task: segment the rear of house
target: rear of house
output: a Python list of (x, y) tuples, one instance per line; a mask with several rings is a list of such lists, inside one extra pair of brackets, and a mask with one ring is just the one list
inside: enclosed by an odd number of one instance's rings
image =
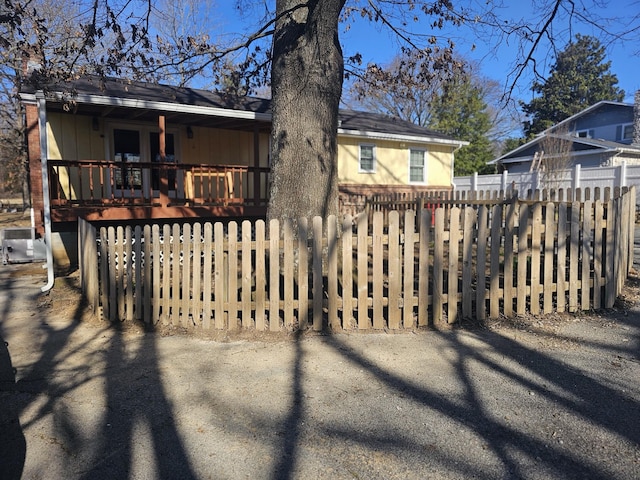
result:
[[(94, 222), (152, 222), (164, 223), (198, 218), (207, 220), (258, 218), (265, 217), (269, 190), (271, 113), (269, 100), (247, 97), (230, 97), (202, 90), (108, 79), (84, 78), (67, 84), (51, 86), (44, 90), (25, 88), (21, 94), (27, 116), (32, 195), (36, 230), (43, 234), (46, 217), (50, 215), (56, 261), (60, 264), (75, 263), (77, 219), (82, 218)], [(393, 191), (451, 190), (454, 153), (464, 142), (385, 115), (364, 112), (340, 111), (338, 165), (341, 194), (357, 193), (363, 195)]]

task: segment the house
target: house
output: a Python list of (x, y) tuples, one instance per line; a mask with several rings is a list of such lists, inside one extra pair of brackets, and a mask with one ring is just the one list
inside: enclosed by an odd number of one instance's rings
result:
[(549, 145), (564, 140), (567, 147), (566, 167), (579, 164), (583, 167), (616, 166), (625, 162), (630, 165), (640, 163), (640, 145), (633, 145), (634, 104), (609, 101), (601, 101), (593, 105), (540, 133), (532, 140), (490, 162), (512, 173), (520, 173), (532, 171), (540, 167), (544, 168), (545, 161), (553, 161), (559, 154), (550, 150)]
[[(50, 86), (44, 90), (26, 87), (20, 94), (26, 111), (27, 134), (35, 225), (40, 233), (46, 232), (48, 218), (52, 234), (53, 255), (58, 263), (73, 263), (78, 216), (94, 222), (166, 222), (181, 219), (259, 218), (265, 216), (268, 198), (271, 113), (269, 100), (249, 97), (232, 97), (202, 90), (111, 79), (82, 78), (69, 83)], [(375, 113), (341, 111), (338, 132), (339, 183), (341, 191), (364, 194), (393, 191), (452, 189), (454, 151), (466, 143), (404, 121)]]

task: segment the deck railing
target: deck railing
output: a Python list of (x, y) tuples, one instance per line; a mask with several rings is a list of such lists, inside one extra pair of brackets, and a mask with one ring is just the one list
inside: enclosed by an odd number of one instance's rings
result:
[(267, 204), (269, 168), (234, 165), (205, 165), (151, 162), (122, 162), (99, 160), (70, 161), (66, 160), (49, 160), (50, 197), (52, 207), (141, 206), (168, 206), (173, 205), (204, 206), (239, 205), (261, 206)]

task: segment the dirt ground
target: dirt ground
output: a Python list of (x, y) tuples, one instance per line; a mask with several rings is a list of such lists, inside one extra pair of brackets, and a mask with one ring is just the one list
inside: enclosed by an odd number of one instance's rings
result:
[(635, 271), (614, 309), (586, 314), (502, 319), (483, 325), (466, 324), (453, 330), (400, 334), (299, 335), (209, 339), (153, 333), (134, 327), (125, 329), (91, 320), (79, 302), (77, 273), (58, 278), (50, 294), (39, 292), (47, 277), (40, 265), (8, 265), (0, 270), (0, 478), (145, 479), (149, 478), (220, 479), (340, 478), (465, 479), (527, 478), (640, 479), (640, 279)]

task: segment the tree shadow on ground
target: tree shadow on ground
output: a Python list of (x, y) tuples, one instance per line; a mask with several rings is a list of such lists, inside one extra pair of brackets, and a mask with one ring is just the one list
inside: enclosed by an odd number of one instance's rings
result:
[(15, 396), (15, 370), (12, 364), (7, 343), (0, 332), (0, 403), (3, 407), (0, 413), (0, 454), (0, 478), (8, 480), (19, 480), (22, 476), (26, 454), (26, 442), (16, 407), (9, 397)]
[[(144, 467), (155, 470), (154, 478), (195, 478), (174, 421), (172, 409), (163, 389), (158, 364), (155, 334), (143, 335), (136, 353), (132, 356), (119, 325), (98, 327), (92, 337), (80, 343), (73, 338), (87, 305), (79, 303), (73, 313), (73, 320), (61, 327), (49, 320), (49, 314), (56, 315), (51, 309), (39, 307), (39, 318), (30, 319), (38, 342), (33, 347), (34, 361), (19, 368), (15, 392), (19, 395), (10, 402), (16, 406), (15, 420), (29, 409), (28, 418), (20, 430), (23, 440), (22, 429), (34, 426), (48, 415), (52, 417), (55, 438), (50, 440), (69, 457), (65, 461), (70, 462), (73, 457), (81, 456), (81, 463), (75, 457), (75, 470), (82, 463), (86, 471), (78, 477), (96, 479), (133, 478), (134, 451), (145, 450), (145, 458), (153, 458), (153, 463)], [(86, 428), (66, 398), (97, 380), (104, 385), (104, 414), (97, 421), (98, 429)], [(0, 338), (3, 325), (9, 325), (8, 317), (16, 313), (12, 310), (14, 297), (12, 280), (3, 276), (4, 306), (0, 323)], [(58, 284), (48, 295), (35, 288), (28, 295), (29, 301), (46, 303), (69, 278), (57, 279)], [(25, 447), (21, 447), (18, 434), (11, 446), (16, 463), (21, 459), (24, 466)], [(144, 389), (136, 391), (136, 380), (144, 376), (149, 378)], [(80, 298), (76, 284), (72, 282), (63, 287), (77, 290), (71, 298)], [(136, 435), (136, 428), (142, 428), (148, 435)], [(47, 476), (47, 471), (40, 471), (41, 475)]]
[(20, 407), (15, 400), (17, 396), (16, 379), (16, 370), (12, 364), (9, 345), (5, 340), (6, 335), (3, 331), (7, 320), (11, 314), (15, 299), (14, 282), (11, 276), (7, 275), (0, 278), (0, 290), (2, 294), (3, 305), (0, 314), (0, 403), (2, 407), (0, 411), (0, 460), (0, 478), (12, 480), (21, 478), (25, 462), (26, 452), (26, 442), (22, 427), (19, 419)]
[[(555, 478), (607, 478), (609, 474), (596, 461), (588, 462), (563, 448), (530, 435), (500, 418), (486, 406), (486, 391), (481, 396), (478, 391), (480, 387), (472, 372), (471, 363), (489, 369), (504, 381), (512, 382), (532, 395), (541, 397), (561, 410), (569, 412), (585, 422), (595, 425), (640, 446), (640, 432), (634, 419), (640, 418), (640, 403), (591, 376), (541, 352), (494, 332), (480, 331), (471, 334), (476, 343), (473, 347), (456, 331), (431, 333), (439, 336), (455, 355), (453, 363), (458, 382), (464, 386), (462, 397), (450, 398), (391, 372), (383, 365), (355, 351), (341, 341), (340, 336), (327, 336), (326, 343), (356, 368), (363, 369), (388, 388), (437, 414), (445, 416), (455, 424), (461, 424), (481, 438), (499, 462), (507, 478), (527, 478), (527, 473), (521, 462), (523, 457), (536, 464), (540, 471), (547, 471)], [(348, 430), (333, 429), (326, 432), (328, 436), (375, 447), (426, 450), (402, 438), (367, 436)], [(471, 463), (466, 464), (451, 451), (451, 456), (433, 451), (435, 462), (461, 475), (476, 478), (493, 478)], [(630, 323), (629, 327), (635, 329), (636, 342), (631, 342), (628, 350), (620, 352), (635, 358), (638, 354), (638, 323)], [(520, 367), (515, 370), (514, 363)], [(503, 399), (507, 402), (515, 399)]]

